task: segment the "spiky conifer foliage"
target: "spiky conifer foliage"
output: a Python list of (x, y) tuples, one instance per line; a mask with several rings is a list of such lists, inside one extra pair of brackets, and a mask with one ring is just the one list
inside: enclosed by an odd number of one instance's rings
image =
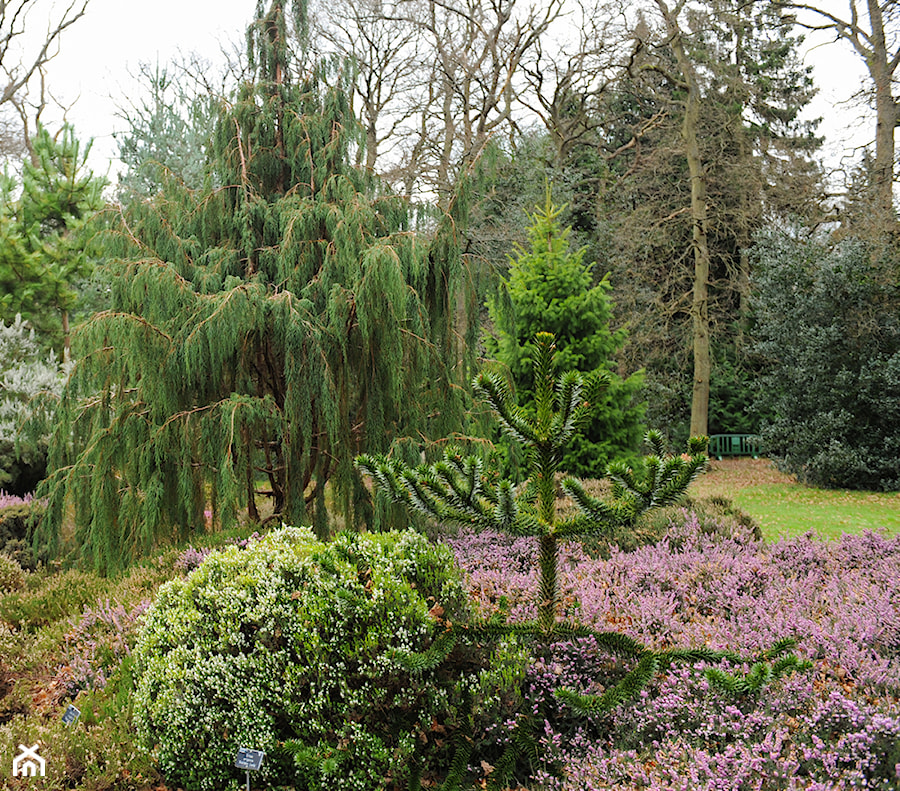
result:
[(107, 179), (95, 175), (86, 164), (92, 143), (82, 145), (71, 126), (65, 125), (54, 135), (40, 125), (30, 142), (34, 157), (22, 162), (21, 184), (6, 173), (0, 175), (0, 319), (10, 324), (19, 312), (37, 332), (42, 346), (52, 348), (62, 358), (69, 347), (69, 314), (79, 302), (79, 283), (91, 275), (96, 261), (90, 243), (96, 231), (91, 222), (104, 205), (102, 194)]
[[(513, 635), (532, 638), (544, 646), (573, 637), (593, 637), (599, 647), (631, 663), (631, 670), (599, 695), (582, 695), (567, 689), (557, 690), (557, 697), (579, 717), (604, 713), (635, 696), (662, 670), (676, 662), (748, 661), (730, 652), (696, 648), (654, 651), (625, 634), (597, 630), (563, 619), (558, 587), (559, 542), (564, 539), (607, 535), (634, 522), (645, 511), (675, 503), (707, 465), (706, 437), (691, 438), (686, 455), (666, 455), (661, 434), (650, 431), (646, 437), (653, 451), (639, 468), (611, 464), (608, 474), (614, 484), (608, 501), (590, 496), (578, 480), (566, 477), (560, 484), (578, 506), (580, 514), (560, 520), (556, 512), (557, 473), (567, 445), (591, 412), (591, 401), (609, 382), (602, 374), (589, 378), (572, 371), (554, 375), (555, 337), (550, 333), (538, 333), (534, 340), (534, 413), (526, 413), (514, 400), (507, 382), (496, 374), (482, 373), (473, 382), (476, 392), (487, 401), (506, 434), (527, 448), (530, 477), (518, 496), (510, 483), (488, 473), (479, 459), (449, 450), (442, 461), (413, 468), (383, 455), (362, 455), (355, 461), (390, 499), (436, 520), (538, 538), (539, 577), (536, 622), (509, 624), (494, 619), (483, 623), (454, 625), (454, 630), (468, 639), (487, 639)], [(747, 676), (709, 669), (708, 680), (736, 694), (755, 692), (761, 684), (802, 665), (789, 651), (794, 642), (787, 639), (751, 661)], [(508, 735), (507, 748), (491, 774), (492, 787), (503, 788), (509, 783), (517, 761), (522, 758), (537, 763), (532, 753), (539, 749), (536, 730), (544, 725), (524, 715)], [(462, 777), (456, 764), (469, 761), (470, 743), (462, 743), (444, 789), (457, 788)], [(437, 645), (426, 655), (406, 661), (431, 666), (448, 656), (455, 643), (448, 635), (439, 658)]]
[(550, 187), (546, 185), (543, 205), (536, 206), (528, 229), (529, 247), (515, 246), (515, 256), (510, 258), (509, 274), (503, 288), (506, 298), (489, 298), (488, 307), (497, 337), (486, 338), (487, 349), (511, 374), (519, 402), (530, 407), (536, 385), (533, 376), (535, 353), (534, 337), (538, 331), (551, 331), (556, 339), (557, 359), (561, 368), (603, 377), (608, 383), (592, 402), (591, 412), (583, 419), (580, 431), (568, 436), (561, 469), (583, 478), (602, 477), (609, 462), (615, 459), (635, 460), (644, 431), (645, 404), (640, 402), (642, 372), (623, 378), (616, 373), (615, 357), (627, 338), (625, 329), (611, 329), (613, 307), (608, 274), (597, 280), (594, 264), (585, 262), (587, 248), (571, 249), (571, 227), (563, 227), (560, 218), (566, 207), (553, 205)]
[(76, 368), (65, 392), (50, 459), (52, 472), (43, 491), (50, 498), (39, 541), (56, 543), (67, 505), (74, 505), (77, 544), (96, 567), (110, 571), (164, 540), (182, 537), (204, 525), (204, 509), (212, 508), (214, 522), (228, 527), (243, 507), (255, 519), (258, 477), (274, 502), (274, 515), (291, 524), (302, 524), (311, 505), (323, 531), (325, 484), (333, 484), (334, 502), (352, 519), (361, 487), (352, 461), (357, 452), (387, 450), (395, 437), (441, 435), (459, 427), (450, 370), (456, 362), (451, 330), (459, 263), (453, 230), (458, 217), (448, 217), (428, 240), (412, 230), (406, 203), (382, 193), (371, 176), (348, 165), (361, 139), (339, 64), (319, 64), (301, 78), (289, 61), (288, 33), (305, 27), (299, 3), (289, 21), (284, 0), (273, 0), (247, 35), (256, 73), (221, 110), (213, 139), (206, 188), (194, 192), (173, 181), (155, 198), (129, 206), (110, 245), (118, 257), (110, 264), (113, 309), (96, 315), (79, 333)]
[(615, 529), (632, 523), (647, 509), (673, 504), (686, 492), (688, 485), (706, 468), (705, 438), (694, 438), (688, 456), (664, 455), (662, 435), (651, 431), (647, 437), (654, 451), (637, 471), (622, 464), (611, 466), (612, 500), (602, 500), (589, 495), (578, 480), (569, 476), (560, 483), (582, 513), (560, 521), (556, 515), (556, 477), (567, 446), (591, 413), (592, 401), (607, 387), (609, 379), (600, 371), (590, 378), (572, 370), (555, 376), (555, 335), (543, 332), (534, 338), (534, 411), (531, 415), (516, 403), (506, 380), (494, 373), (480, 373), (473, 383), (476, 392), (488, 403), (506, 434), (526, 447), (531, 475), (528, 484), (517, 497), (510, 481), (497, 480), (485, 473), (482, 460), (450, 450), (439, 463), (412, 468), (397, 459), (371, 455), (359, 456), (357, 463), (391, 499), (434, 519), (519, 535), (533, 535), (540, 540), (540, 580), (538, 625), (547, 636), (553, 634), (558, 622), (557, 557), (559, 539), (608, 535)]

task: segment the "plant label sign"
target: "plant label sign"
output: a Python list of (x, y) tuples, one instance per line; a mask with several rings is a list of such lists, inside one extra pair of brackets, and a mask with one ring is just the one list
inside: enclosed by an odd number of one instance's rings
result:
[(242, 747), (238, 751), (235, 762), (235, 767), (241, 769), (248, 771), (258, 771), (262, 764), (265, 754), (263, 751), (254, 750)]
[(69, 704), (62, 717), (62, 722), (68, 726), (74, 724), (80, 716), (80, 711), (76, 706)]

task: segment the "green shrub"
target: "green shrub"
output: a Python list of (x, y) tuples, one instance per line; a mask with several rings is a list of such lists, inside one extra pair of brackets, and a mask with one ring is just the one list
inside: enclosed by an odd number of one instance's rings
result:
[[(47, 435), (50, 429), (48, 404), (53, 402), (61, 391), (65, 367), (58, 364), (52, 357), (45, 356), (29, 324), (17, 315), (9, 327), (0, 319), (0, 489), (19, 494), (32, 491), (46, 473)], [(19, 425), (30, 420), (36, 428), (28, 433), (19, 433)]]
[(66, 618), (81, 615), (85, 605), (94, 604), (106, 589), (102, 580), (94, 575), (74, 570), (42, 577), (39, 573), (31, 575), (31, 581), (36, 579), (43, 584), (33, 589), (31, 582), (22, 590), (11, 593), (0, 600), (0, 618), (16, 628), (33, 631)]
[(29, 531), (33, 523), (39, 520), (43, 512), (41, 504), (33, 500), (14, 504), (0, 508), (0, 551), (16, 560), (22, 568), (32, 571), (35, 567), (35, 558), (29, 540)]
[(20, 565), (12, 558), (4, 554), (0, 554), (0, 592), (18, 590), (24, 586), (25, 580), (25, 575)]
[[(570, 250), (570, 228), (563, 228), (560, 219), (563, 209), (554, 205), (548, 188), (543, 206), (536, 206), (528, 229), (529, 247), (516, 247), (516, 255), (511, 260), (506, 290), (509, 302), (499, 298), (490, 299), (487, 306), (498, 337), (485, 338), (486, 350), (509, 370), (519, 402), (531, 412), (537, 395), (533, 367), (538, 351), (537, 332), (553, 332), (557, 351), (554, 359), (560, 371), (578, 371), (603, 378), (608, 383), (604, 390), (596, 392), (582, 430), (572, 435), (563, 449), (560, 469), (581, 477), (603, 477), (609, 462), (620, 460), (636, 461), (644, 429), (645, 404), (641, 400), (643, 373), (634, 373), (626, 378), (618, 376), (616, 356), (626, 339), (625, 331), (611, 328), (613, 309), (608, 276), (597, 278), (594, 264), (584, 262), (586, 248)], [(518, 455), (515, 445), (506, 446), (513, 459)]]
[(833, 245), (782, 229), (761, 236), (754, 247), (756, 349), (769, 363), (769, 373), (761, 379), (756, 404), (759, 413), (772, 416), (760, 429), (766, 451), (782, 468), (802, 481), (819, 487), (900, 491), (900, 337), (900, 286), (896, 274), (896, 256), (879, 257), (864, 243), (849, 238)]
[(0, 754), (14, 756), (19, 752), (19, 744), (40, 744), (40, 755), (46, 759), (46, 776), (11, 778), (9, 765), (4, 766), (3, 787), (12, 791), (67, 791), (72, 788), (81, 791), (131, 791), (159, 787), (159, 778), (143, 752), (132, 740), (127, 720), (109, 716), (95, 716), (96, 699), (85, 697), (78, 700), (81, 716), (75, 726), (66, 726), (59, 716), (43, 716), (16, 717), (7, 722), (0, 721)]
[[(137, 685), (134, 701), (135, 722), (140, 739), (152, 750), (169, 784), (205, 791), (236, 785), (242, 777), (232, 766), (239, 746), (264, 750), (267, 755), (259, 781), (289, 783), (304, 789), (374, 789), (403, 783), (420, 764), (421, 753), (471, 708), (464, 704), (456, 673), (447, 671), (448, 663), (411, 670), (410, 656), (426, 653), (453, 623), (468, 617), (466, 594), (449, 549), (413, 532), (342, 536), (325, 546), (308, 529), (284, 528), (242, 549), (235, 547), (211, 555), (185, 579), (166, 583), (149, 611), (134, 654)], [(465, 698), (470, 701), (479, 689), (476, 679)]]

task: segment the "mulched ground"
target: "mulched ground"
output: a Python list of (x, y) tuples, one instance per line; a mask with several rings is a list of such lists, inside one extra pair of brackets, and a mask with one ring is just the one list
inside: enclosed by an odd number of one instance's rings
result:
[(777, 470), (772, 462), (767, 459), (742, 458), (711, 460), (709, 470), (692, 484), (692, 492), (698, 497), (717, 496), (726, 496), (738, 489), (754, 486), (772, 484), (786, 484), (797, 483), (794, 478)]

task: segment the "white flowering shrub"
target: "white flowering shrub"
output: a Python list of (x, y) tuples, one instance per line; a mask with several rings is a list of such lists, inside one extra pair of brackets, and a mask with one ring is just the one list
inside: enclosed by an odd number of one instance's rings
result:
[(232, 766), (239, 746), (262, 750), (267, 753), (258, 781), (290, 784), (300, 789), (369, 791), (402, 785), (435, 737), (458, 717), (470, 718), (471, 708), (460, 704), (461, 696), (470, 702), (479, 682), (476, 672), (464, 696), (460, 676), (443, 665), (411, 671), (405, 657), (425, 653), (452, 623), (467, 618), (467, 597), (450, 550), (413, 532), (342, 535), (330, 544), (321, 544), (307, 528), (284, 528), (241, 550), (236, 547), (212, 554), (186, 578), (166, 583), (149, 611), (135, 650), (136, 673), (135, 722), (140, 738), (153, 752), (170, 785), (201, 791), (239, 786), (244, 775)]
[(25, 575), (23, 570), (14, 558), (0, 552), (0, 594), (11, 591), (15, 591), (24, 587), (25, 583)]
[[(22, 494), (33, 489), (45, 473), (51, 406), (62, 390), (63, 380), (69, 369), (69, 365), (62, 365), (43, 353), (33, 330), (18, 314), (9, 326), (0, 320), (0, 489)], [(20, 435), (19, 426), (27, 420), (32, 420), (35, 429)]]

